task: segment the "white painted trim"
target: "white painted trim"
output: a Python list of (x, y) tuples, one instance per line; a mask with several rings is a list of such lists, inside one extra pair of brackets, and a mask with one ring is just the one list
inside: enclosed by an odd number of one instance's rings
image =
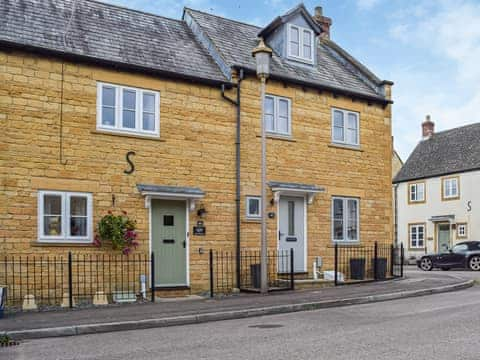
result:
[[(287, 58), (297, 61), (303, 62), (309, 64), (314, 64), (315, 54), (316, 50), (315, 43), (315, 34), (313, 30), (289, 23), (287, 27)], [(298, 42), (299, 50), (299, 55), (293, 55), (291, 51), (291, 31), (292, 27), (298, 29), (299, 39), (299, 44)], [(303, 45), (304, 47), (303, 35), (304, 31), (310, 32), (311, 38), (311, 57), (307, 58), (303, 57)]]
[[(96, 118), (97, 130), (114, 133), (131, 134), (145, 137), (156, 138), (160, 137), (160, 92), (152, 90), (119, 85), (101, 82), (97, 82), (97, 105), (96, 109), (97, 113)], [(122, 126), (123, 110), (123, 90), (135, 91), (136, 97), (135, 122), (135, 129), (123, 128)], [(103, 87), (105, 86), (115, 89), (115, 105), (114, 109), (115, 113), (115, 126), (109, 126), (102, 123), (102, 107)], [(155, 112), (154, 117), (155, 127), (154, 131), (143, 130), (143, 94), (149, 94), (154, 95), (155, 107)]]
[(274, 196), (274, 202), (278, 204), (280, 196), (288, 196), (299, 197), (300, 193), (303, 196), (307, 195), (307, 202), (310, 206), (313, 202), (314, 198), (317, 193), (325, 193), (325, 189), (314, 190), (296, 189), (277, 187), (272, 187), (271, 190)]
[[(39, 190), (37, 197), (37, 241), (43, 243), (64, 243), (66, 242), (74, 244), (89, 244), (93, 242), (93, 202), (91, 193), (81, 192), (70, 192), (46, 190)], [(61, 235), (55, 236), (51, 236), (43, 234), (44, 222), (44, 215), (43, 211), (44, 207), (44, 195), (56, 195), (61, 197)], [(72, 196), (85, 197), (87, 198), (87, 235), (82, 237), (69, 235), (70, 205), (70, 199)]]
[[(333, 107), (331, 109), (331, 139), (332, 143), (354, 146), (358, 147), (361, 143), (360, 133), (361, 133), (360, 125), (361, 121), (359, 112), (352, 111)], [(357, 121), (357, 143), (352, 143), (348, 142), (346, 137), (347, 131), (348, 114), (352, 114), (356, 115)], [(343, 136), (343, 141), (337, 140), (334, 137), (334, 115), (335, 111), (342, 112), (344, 117)]]

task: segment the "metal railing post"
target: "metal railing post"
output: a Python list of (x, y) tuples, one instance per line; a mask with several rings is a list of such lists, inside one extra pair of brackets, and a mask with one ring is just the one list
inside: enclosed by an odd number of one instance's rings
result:
[(72, 266), (72, 254), (70, 251), (68, 254), (68, 276), (69, 296), (69, 308), (73, 308), (73, 285)]
[(213, 279), (214, 274), (213, 261), (213, 251), (211, 248), (209, 251), (209, 267), (210, 285), (210, 297), (213, 298), (214, 296), (214, 277)]
[(402, 242), (401, 245), (400, 252), (401, 250), (400, 259), (401, 264), (400, 267), (400, 277), (402, 277), (403, 279), (404, 273), (403, 269), (404, 263), (404, 247)]
[(334, 255), (334, 283), (336, 287), (338, 284), (338, 243), (335, 244)]
[(390, 255), (391, 259), (390, 262), (391, 260), (390, 266), (391, 264), (391, 276), (394, 277), (394, 268), (395, 248), (393, 244), (391, 244), (391, 251)]
[(377, 273), (378, 271), (378, 244), (379, 243), (375, 242), (374, 247), (374, 281), (377, 281), (378, 279)]
[(153, 250), (151, 253), (151, 302), (155, 302), (155, 258)]
[(294, 250), (292, 247), (290, 250), (290, 276), (291, 286), (291, 290), (293, 290), (295, 289), (294, 278), (295, 271), (294, 270)]

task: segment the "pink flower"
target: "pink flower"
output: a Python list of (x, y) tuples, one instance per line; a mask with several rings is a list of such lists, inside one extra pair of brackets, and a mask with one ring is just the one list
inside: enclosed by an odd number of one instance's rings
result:
[(112, 215), (112, 211), (110, 210), (109, 210), (106, 212), (110, 215)]
[(126, 247), (126, 249), (125, 247), (122, 251), (123, 255), (129, 255), (131, 252), (132, 251), (131, 248)]
[(123, 215), (125, 215), (126, 217), (127, 213), (125, 210), (124, 210), (122, 210)]
[(99, 237), (97, 234), (94, 239), (93, 244), (94, 246), (99, 247), (101, 246), (101, 242)]
[(137, 248), (139, 246), (139, 242), (137, 241), (133, 241), (132, 244), (133, 247)]

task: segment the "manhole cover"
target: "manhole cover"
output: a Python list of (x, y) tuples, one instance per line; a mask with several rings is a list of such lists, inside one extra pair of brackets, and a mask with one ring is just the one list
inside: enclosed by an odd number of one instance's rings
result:
[(260, 324), (258, 325), (252, 325), (248, 327), (251, 328), (268, 329), (276, 328), (280, 328), (284, 326), (285, 325), (275, 324)]

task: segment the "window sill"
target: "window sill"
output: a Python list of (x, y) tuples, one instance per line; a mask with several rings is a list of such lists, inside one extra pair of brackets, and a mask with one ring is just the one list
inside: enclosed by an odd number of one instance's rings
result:
[(261, 218), (246, 218), (242, 221), (245, 223), (251, 223), (260, 224), (261, 222)]
[(336, 143), (335, 143), (328, 144), (328, 147), (333, 148), (338, 148), (348, 150), (356, 151), (360, 152), (364, 152), (364, 150), (362, 150), (360, 146), (351, 145)]
[[(286, 135), (275, 134), (271, 133), (267, 133), (266, 136), (267, 139), (271, 139), (284, 141), (291, 142), (298, 142), (290, 136)], [(256, 137), (261, 139), (261, 135), (257, 135)]]
[(425, 248), (408, 248), (408, 251), (420, 251), (425, 252)]
[(364, 245), (359, 242), (360, 241), (338, 241), (336, 242), (331, 242), (328, 246), (327, 244), (327, 248), (334, 248), (336, 244), (337, 245), (340, 247), (343, 246), (355, 246), (360, 247)]
[(92, 134), (97, 134), (104, 135), (117, 136), (130, 138), (139, 139), (150, 140), (162, 142), (164, 142), (167, 140), (162, 139), (158, 136), (154, 135), (147, 135), (135, 134), (118, 132), (100, 129), (95, 130), (91, 131)]
[(91, 242), (86, 242), (82, 243), (78, 242), (74, 243), (75, 242), (66, 242), (60, 241), (56, 242), (40, 241), (35, 241), (31, 242), (31, 247), (94, 247), (93, 243)]

